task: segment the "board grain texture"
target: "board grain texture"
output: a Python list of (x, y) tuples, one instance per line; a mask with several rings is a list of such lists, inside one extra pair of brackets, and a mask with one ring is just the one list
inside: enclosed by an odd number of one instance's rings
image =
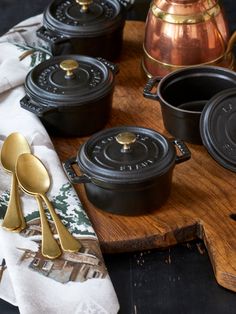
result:
[[(141, 216), (130, 217), (111, 214), (95, 208), (87, 199), (82, 185), (76, 185), (75, 187), (96, 231), (100, 242), (101, 248), (104, 253), (114, 253), (166, 247), (197, 238), (203, 239), (209, 254), (214, 271), (216, 279), (220, 285), (236, 292), (236, 174), (225, 169), (214, 161), (203, 146), (190, 144), (188, 145), (193, 157), (188, 161), (178, 165), (174, 168), (172, 191), (168, 201), (160, 208)], [(151, 128), (170, 138), (172, 136), (164, 129), (159, 102), (143, 98), (143, 90), (146, 80), (141, 68), (142, 45), (144, 36), (145, 22), (127, 21), (124, 32), (124, 44), (121, 58), (118, 60), (120, 71), (116, 79), (116, 85), (114, 94), (112, 116), (106, 128), (123, 125), (133, 125)], [(62, 162), (71, 157), (76, 156), (79, 146), (88, 138), (73, 138), (51, 137), (55, 147)]]

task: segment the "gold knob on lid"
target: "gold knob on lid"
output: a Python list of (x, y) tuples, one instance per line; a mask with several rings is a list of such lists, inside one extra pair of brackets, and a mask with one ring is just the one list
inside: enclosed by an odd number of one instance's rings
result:
[(77, 3), (82, 6), (81, 10), (82, 12), (86, 12), (87, 11), (89, 6), (93, 1), (94, 0), (76, 0)]
[(66, 71), (65, 79), (66, 78), (72, 78), (74, 75), (73, 71), (77, 69), (79, 66), (78, 62), (74, 60), (65, 60), (60, 63), (60, 68), (65, 71)]
[(123, 133), (119, 133), (115, 138), (118, 143), (122, 145), (123, 145), (122, 150), (124, 152), (126, 152), (130, 150), (130, 145), (136, 142), (136, 135), (134, 133), (130, 132), (121, 132)]

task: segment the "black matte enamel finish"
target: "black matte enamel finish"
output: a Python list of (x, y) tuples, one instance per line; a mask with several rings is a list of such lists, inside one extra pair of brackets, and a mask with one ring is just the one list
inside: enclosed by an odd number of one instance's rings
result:
[[(156, 78), (149, 81), (144, 90), (144, 96), (153, 99), (160, 101), (163, 120), (165, 128), (174, 136), (188, 142), (198, 144), (202, 144), (199, 126), (201, 113), (206, 103), (216, 94), (230, 88), (236, 87), (236, 73), (224, 68), (209, 66), (199, 66), (197, 67), (191, 67), (172, 72), (160, 80)], [(158, 89), (156, 93), (152, 93), (151, 90), (159, 81)]]
[[(118, 70), (117, 66), (107, 60), (78, 55), (66, 55), (64, 56), (54, 57), (38, 65), (27, 75), (25, 83), (26, 95), (20, 102), (21, 106), (25, 109), (36, 114), (41, 120), (50, 134), (66, 136), (84, 136), (89, 135), (103, 128), (108, 121), (110, 116), (112, 105), (112, 101), (115, 83), (115, 75)], [(65, 72), (59, 67), (62, 60), (72, 59), (78, 61), (79, 67), (75, 70), (72, 78), (66, 78)]]
[(47, 130), (51, 135), (65, 136), (76, 136), (81, 137), (89, 135), (98, 131), (103, 128), (108, 121), (110, 117), (112, 106), (112, 92), (99, 100), (82, 105), (74, 106), (66, 110), (51, 110), (43, 112), (43, 114), (40, 113), (40, 104), (33, 101), (27, 95), (20, 101), (21, 107), (25, 109), (34, 113), (39, 116), (41, 121), (44, 125)]
[(228, 89), (215, 95), (211, 100), (205, 107), (202, 113), (200, 121), (200, 131), (204, 146), (206, 147), (209, 153), (219, 164), (228, 169), (234, 172), (236, 172), (236, 102), (236, 88), (231, 88), (233, 89)]
[(166, 173), (161, 176), (157, 177), (151, 181), (142, 186), (140, 185), (136, 186), (124, 184), (119, 187), (112, 188), (112, 186), (104, 188), (102, 186), (92, 183), (85, 183), (85, 188), (87, 196), (90, 202), (98, 208), (115, 214), (128, 215), (138, 215), (146, 213), (152, 210), (160, 208), (167, 200), (169, 196), (171, 191), (173, 167), (171, 167)]
[(44, 27), (42, 27), (37, 31), (37, 35), (47, 43), (49, 51), (55, 56), (67, 54), (78, 54), (87, 55), (93, 57), (102, 57), (108, 60), (112, 61), (118, 59), (121, 53), (123, 44), (123, 26), (113, 32), (102, 36), (98, 36), (89, 38), (69, 38), (63, 38), (55, 40), (55, 34)]
[[(89, 140), (82, 145), (76, 158), (69, 159), (64, 164), (64, 168), (69, 178), (72, 183), (84, 183), (87, 197), (92, 204), (101, 209), (115, 214), (130, 215), (139, 215), (160, 207), (167, 201), (171, 190), (173, 169), (176, 164), (184, 161), (190, 159), (190, 153), (186, 147), (182, 142), (176, 140), (171, 142), (154, 130), (137, 127), (119, 127), (105, 130), (93, 135)], [(116, 142), (115, 137), (120, 133), (129, 131), (136, 135), (136, 142), (131, 145), (130, 151), (124, 152), (121, 145)], [(77, 164), (80, 170), (83, 175), (77, 177), (72, 165)], [(181, 152), (180, 156), (176, 154), (175, 145)]]
[(126, 14), (126, 8), (117, 0), (107, 0), (103, 1), (99, 0), (93, 0), (89, 7), (88, 12), (81, 12), (81, 6), (74, 0), (63, 1), (61, 0), (55, 0), (44, 10), (43, 26), (37, 31), (37, 35), (47, 43), (49, 49), (53, 55), (74, 54), (80, 54), (95, 57), (102, 57), (111, 60), (117, 59), (120, 55), (122, 49), (123, 35), (123, 29), (125, 24)]

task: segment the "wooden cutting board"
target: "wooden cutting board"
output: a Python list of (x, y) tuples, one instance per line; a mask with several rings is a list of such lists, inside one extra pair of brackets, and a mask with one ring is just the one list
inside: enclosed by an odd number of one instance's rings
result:
[[(172, 192), (170, 197), (166, 204), (161, 208), (145, 215), (133, 217), (115, 215), (101, 211), (89, 203), (84, 192), (83, 186), (75, 186), (81, 200), (84, 205), (97, 233), (103, 252), (112, 253), (167, 247), (177, 243), (198, 238), (203, 239), (207, 248), (218, 283), (231, 290), (236, 291), (236, 174), (225, 169), (214, 161), (203, 146), (195, 145), (188, 145), (192, 154), (191, 160), (178, 165), (174, 169)], [(128, 21), (125, 26), (123, 53), (119, 61), (120, 71), (117, 77), (113, 103), (112, 117), (107, 127), (123, 125), (135, 125), (152, 128), (166, 136), (170, 136), (163, 126), (159, 103), (143, 98), (143, 90), (146, 80), (141, 70), (142, 45), (144, 36), (145, 24), (141, 22)], [(87, 138), (59, 138), (53, 137), (53, 142), (61, 160), (65, 160), (76, 155), (80, 144)]]

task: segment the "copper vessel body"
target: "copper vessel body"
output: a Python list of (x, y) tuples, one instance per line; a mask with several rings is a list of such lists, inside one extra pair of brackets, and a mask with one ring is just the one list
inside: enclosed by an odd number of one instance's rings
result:
[(172, 71), (183, 67), (195, 65), (209, 64), (221, 66), (233, 69), (234, 62), (234, 58), (231, 52), (233, 44), (232, 39), (229, 46), (229, 32), (228, 25), (223, 10), (217, 0), (155, 0), (151, 3), (146, 22), (145, 35), (143, 49), (144, 50), (142, 64), (144, 70), (149, 77), (154, 76), (163, 76)]

